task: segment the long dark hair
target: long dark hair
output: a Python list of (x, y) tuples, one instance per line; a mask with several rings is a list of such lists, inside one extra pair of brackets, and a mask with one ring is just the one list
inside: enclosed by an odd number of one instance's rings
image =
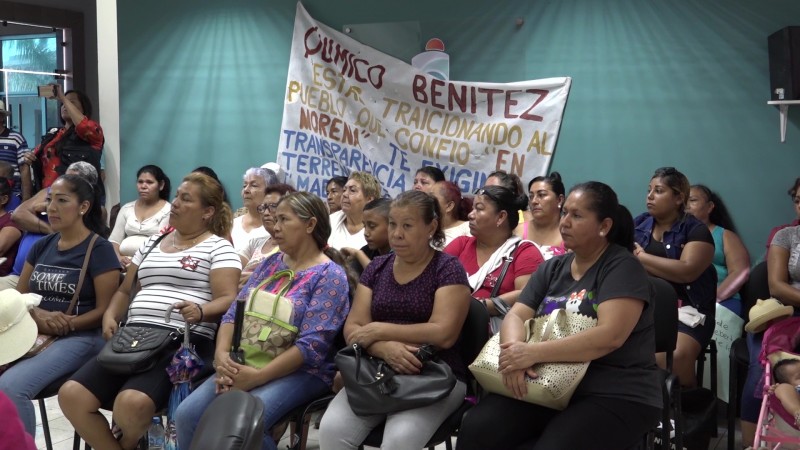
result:
[(154, 177), (157, 183), (163, 183), (163, 187), (159, 191), (159, 198), (169, 201), (171, 194), (171, 186), (169, 177), (167, 176), (159, 166), (153, 165), (145, 165), (138, 170), (136, 175), (137, 179), (144, 173), (148, 173)]
[(93, 232), (105, 237), (108, 230), (102, 219), (102, 214), (100, 202), (100, 194), (99, 190), (95, 188), (91, 182), (81, 176), (69, 174), (66, 174), (59, 177), (56, 181), (63, 180), (69, 187), (71, 193), (75, 194), (78, 198), (79, 203), (86, 201), (90, 202), (90, 207), (82, 217), (83, 222), (86, 227)]
[(727, 208), (719, 195), (706, 186), (701, 184), (691, 185), (691, 188), (702, 190), (708, 201), (713, 203), (714, 207), (709, 215), (709, 221), (713, 224), (736, 233), (736, 228)]
[(584, 193), (587, 197), (589, 201), (588, 209), (594, 212), (597, 216), (598, 222), (610, 217), (612, 221), (612, 226), (607, 235), (607, 239), (610, 243), (614, 243), (624, 247), (632, 252), (634, 248), (634, 228), (632, 215), (628, 209), (623, 205), (619, 204), (617, 195), (610, 186), (604, 183), (596, 181), (588, 181), (575, 186), (570, 190), (570, 194), (579, 191)]

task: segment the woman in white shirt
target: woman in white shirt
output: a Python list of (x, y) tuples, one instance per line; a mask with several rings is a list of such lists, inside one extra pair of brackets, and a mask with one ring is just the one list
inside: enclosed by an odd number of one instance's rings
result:
[(381, 185), (375, 177), (365, 172), (352, 172), (349, 177), (344, 189), (341, 202), (341, 210), (330, 215), (332, 231), (327, 244), (338, 250), (345, 247), (360, 248), (367, 245), (364, 235), (364, 226), (362, 220), (364, 206), (369, 202), (381, 196)]
[(231, 234), (232, 243), (235, 249), (239, 251), (246, 247), (251, 239), (261, 237), (267, 237), (268, 233), (263, 227), (261, 215), (256, 209), (263, 203), (266, 187), (277, 182), (277, 178), (272, 171), (258, 167), (254, 167), (247, 170), (243, 177), (243, 185), (241, 193), (243, 202), (243, 206), (247, 209), (247, 213), (234, 219)]
[(170, 195), (170, 181), (161, 168), (155, 165), (145, 165), (137, 171), (137, 188), (139, 196), (136, 200), (123, 205), (120, 210), (109, 240), (112, 244), (123, 269), (127, 268), (134, 254), (149, 237), (157, 233), (168, 224), (171, 206), (168, 200)]

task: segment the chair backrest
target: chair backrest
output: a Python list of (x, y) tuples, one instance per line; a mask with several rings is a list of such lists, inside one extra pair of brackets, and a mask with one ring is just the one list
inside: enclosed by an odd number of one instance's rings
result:
[(652, 289), (654, 312), (654, 318), (656, 346), (656, 353), (667, 352), (667, 357), (668, 365), (671, 371), (672, 353), (676, 346), (678, 330), (678, 301), (677, 294), (672, 286), (666, 280), (651, 276), (649, 277)]
[(471, 299), (470, 304), (469, 311), (461, 330), (460, 337), (460, 348), (462, 359), (465, 364), (470, 364), (475, 360), (489, 338), (489, 314), (486, 308), (478, 301)]
[(765, 299), (770, 297), (767, 269), (767, 262), (763, 261), (751, 269), (750, 275), (748, 281), (741, 289), (742, 311), (746, 321), (749, 310), (755, 304), (757, 299)]
[(218, 396), (208, 407), (201, 418), (190, 446), (190, 450), (214, 450), (219, 449), (256, 450), (261, 448), (264, 435), (264, 405), (261, 400), (246, 392), (238, 390), (232, 390)]

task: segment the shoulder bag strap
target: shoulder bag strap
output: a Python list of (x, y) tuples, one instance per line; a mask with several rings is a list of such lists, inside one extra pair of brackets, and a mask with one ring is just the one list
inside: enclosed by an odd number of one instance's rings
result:
[(136, 294), (136, 290), (135, 288), (138, 282), (138, 272), (141, 267), (142, 263), (149, 254), (169, 233), (164, 233), (158, 237), (144, 253), (135, 273), (131, 287), (131, 290), (129, 299), (129, 303), (132, 303), (133, 298)]
[(503, 265), (497, 281), (491, 292), (490, 296), (495, 297), (497, 296), (502, 283), (506, 275), (508, 269), (514, 258), (514, 255), (521, 241), (518, 241), (509, 253), (504, 259), (504, 263)]
[(77, 284), (69, 306), (66, 312), (66, 315), (71, 315), (74, 308), (78, 300), (80, 294), (87, 270), (90, 259), (91, 254), (93, 250), (94, 245), (98, 237), (96, 233), (92, 236), (87, 248)]

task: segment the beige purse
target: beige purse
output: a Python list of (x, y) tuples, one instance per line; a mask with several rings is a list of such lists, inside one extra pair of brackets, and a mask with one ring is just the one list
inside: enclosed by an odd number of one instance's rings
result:
[[(542, 363), (533, 365), (533, 369), (539, 376), (535, 379), (526, 377), (527, 395), (521, 400), (559, 410), (565, 409), (587, 370), (590, 362), (578, 362), (576, 363)], [(554, 340), (579, 333), (595, 326), (597, 320), (579, 313), (569, 312), (558, 308), (549, 315), (527, 320), (524, 325), (526, 329), (526, 342), (540, 342)], [(500, 335), (496, 333), (486, 344), (479, 355), (469, 368), (480, 385), (487, 391), (513, 398), (512, 392), (506, 388), (499, 373)]]

